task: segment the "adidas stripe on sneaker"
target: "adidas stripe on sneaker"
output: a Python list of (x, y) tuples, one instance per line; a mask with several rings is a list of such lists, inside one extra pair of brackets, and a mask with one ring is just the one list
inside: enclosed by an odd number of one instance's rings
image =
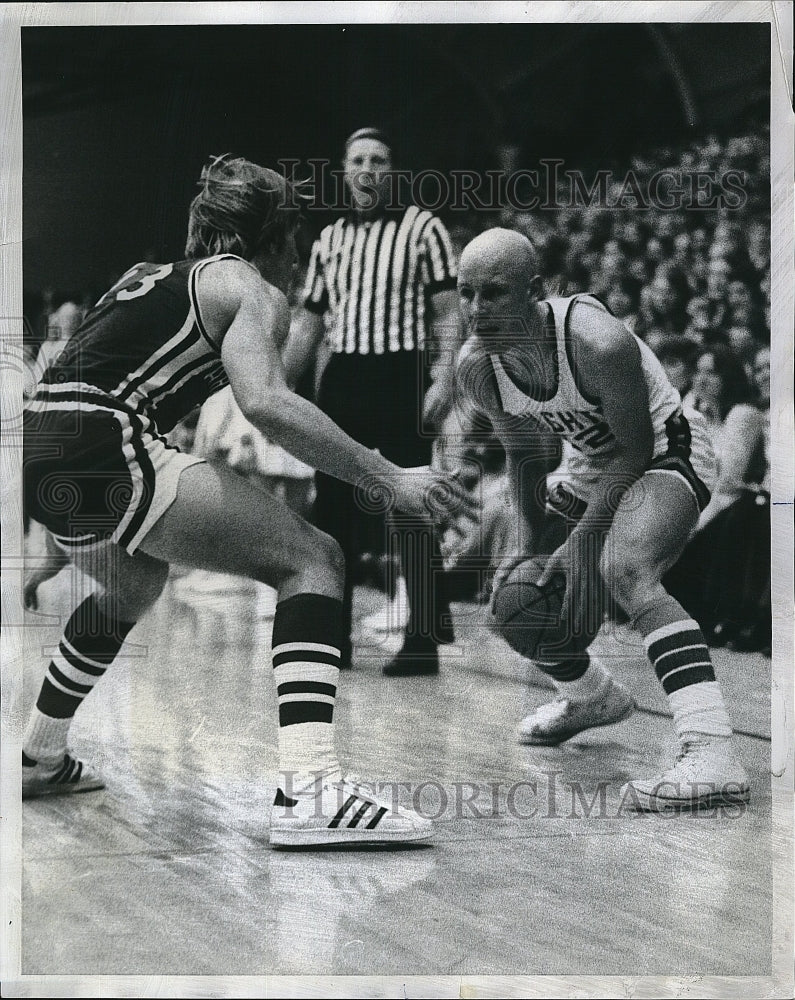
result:
[(53, 761), (49, 760), (35, 761), (23, 752), (22, 769), (22, 798), (26, 799), (49, 795), (61, 795), (79, 793), (102, 789), (106, 786), (101, 777), (82, 761), (67, 752), (62, 756)]
[(287, 797), (282, 789), (277, 790), (270, 822), (270, 841), (272, 845), (282, 847), (317, 846), (364, 843), (395, 843), (428, 840), (434, 831), (431, 822), (409, 809), (403, 808), (372, 795), (348, 778), (336, 781), (325, 780), (308, 792)]

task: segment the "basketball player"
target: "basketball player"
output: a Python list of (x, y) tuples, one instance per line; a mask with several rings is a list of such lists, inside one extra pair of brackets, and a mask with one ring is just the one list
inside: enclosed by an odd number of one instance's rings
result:
[[(537, 666), (554, 680), (559, 697), (522, 720), (520, 736), (522, 743), (555, 745), (588, 728), (627, 719), (634, 707), (632, 698), (587, 651), (602, 622), (602, 582), (640, 635), (669, 700), (681, 749), (675, 764), (660, 777), (632, 781), (624, 788), (642, 808), (670, 808), (749, 798), (746, 773), (734, 754), (731, 725), (704, 639), (697, 625), (662, 587), (661, 577), (678, 557), (708, 500), (714, 461), (699, 414), (685, 415), (680, 399), (651, 351), (590, 294), (544, 300), (533, 244), (517, 232), (493, 228), (467, 244), (460, 262), (458, 288), (467, 338), (459, 358), (456, 378), (464, 400), (491, 420), (505, 447), (520, 518), (517, 547), (495, 576), (495, 593), (511, 568), (529, 552), (549, 554), (539, 585), (561, 572), (566, 575), (570, 630), (566, 646)], [(561, 534), (559, 512), (577, 525)], [(554, 444), (562, 445), (563, 458), (553, 477), (546, 476), (560, 459)]]
[(316, 407), (286, 388), (279, 352), (290, 326), (286, 294), (296, 265), (294, 198), (284, 177), (247, 161), (223, 156), (206, 165), (191, 209), (185, 261), (165, 264), (137, 263), (98, 301), (56, 362), (50, 365), (25, 412), (24, 488), (30, 509), (77, 566), (98, 581), (101, 589), (75, 608), (49, 667), (23, 738), (23, 797), (88, 791), (103, 787), (102, 778), (70, 752), (69, 725), (81, 702), (112, 663), (131, 628), (163, 591), (170, 562), (249, 577), (279, 589), (271, 649), (279, 707), (279, 787), (271, 819), (271, 842), (281, 845), (425, 839), (430, 823), (410, 811), (382, 804), (343, 779), (335, 751), (333, 718), (342, 634), (343, 561), (338, 544), (239, 476), (167, 446), (162, 435), (211, 394), (229, 382), (240, 408), (252, 424), (307, 464), (351, 482), (390, 492), (399, 508), (417, 515), (467, 503), (457, 479), (425, 468), (403, 470), (350, 438)]

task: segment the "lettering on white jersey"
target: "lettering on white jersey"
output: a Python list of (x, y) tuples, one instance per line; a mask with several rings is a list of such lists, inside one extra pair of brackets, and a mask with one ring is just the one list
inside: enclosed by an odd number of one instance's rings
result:
[(557, 406), (553, 409), (545, 409), (543, 403), (527, 395), (518, 388), (506, 372), (498, 355), (492, 353), (490, 357), (494, 368), (502, 409), (513, 417), (530, 414), (545, 424), (548, 429), (558, 436), (566, 438), (576, 449), (596, 453), (600, 453), (610, 449), (615, 444), (615, 437), (598, 407), (562, 409)]

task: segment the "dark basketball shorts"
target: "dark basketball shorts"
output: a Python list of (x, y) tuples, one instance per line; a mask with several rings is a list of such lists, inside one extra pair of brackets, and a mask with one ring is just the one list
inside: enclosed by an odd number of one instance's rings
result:
[(179, 478), (185, 468), (204, 461), (168, 445), (148, 420), (98, 390), (83, 387), (79, 394), (62, 390), (39, 393), (24, 411), (23, 485), (27, 512), (46, 527), (64, 552), (83, 551), (112, 540), (132, 555), (176, 497)]

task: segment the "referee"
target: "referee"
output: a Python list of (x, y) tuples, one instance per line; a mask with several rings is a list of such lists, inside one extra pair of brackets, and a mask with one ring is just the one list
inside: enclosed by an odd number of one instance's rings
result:
[[(313, 246), (303, 296), (303, 309), (295, 322), (284, 357), (288, 378), (294, 383), (317, 351), (325, 333), (330, 357), (319, 382), (318, 405), (351, 436), (404, 467), (427, 465), (431, 462), (432, 440), (421, 432), (424, 422), (433, 427), (434, 409), (445, 401), (444, 376), (433, 382), (432, 366), (426, 362), (432, 337), (460, 339), (454, 251), (442, 222), (426, 209), (392, 205), (392, 146), (382, 130), (362, 127), (347, 139), (343, 164), (351, 210), (323, 230)], [(437, 673), (439, 644), (453, 640), (437, 541), (426, 526), (402, 524), (390, 517), (391, 538), (397, 542), (408, 593), (409, 617), (401, 650), (383, 669), (387, 676)], [(341, 543), (349, 569), (344, 600), (349, 640), (342, 659), (351, 654), (352, 578), (350, 568), (360, 554), (358, 541), (375, 515), (362, 509), (368, 504), (355, 501), (353, 487), (318, 473), (315, 523)], [(384, 531), (383, 513), (377, 521)]]

